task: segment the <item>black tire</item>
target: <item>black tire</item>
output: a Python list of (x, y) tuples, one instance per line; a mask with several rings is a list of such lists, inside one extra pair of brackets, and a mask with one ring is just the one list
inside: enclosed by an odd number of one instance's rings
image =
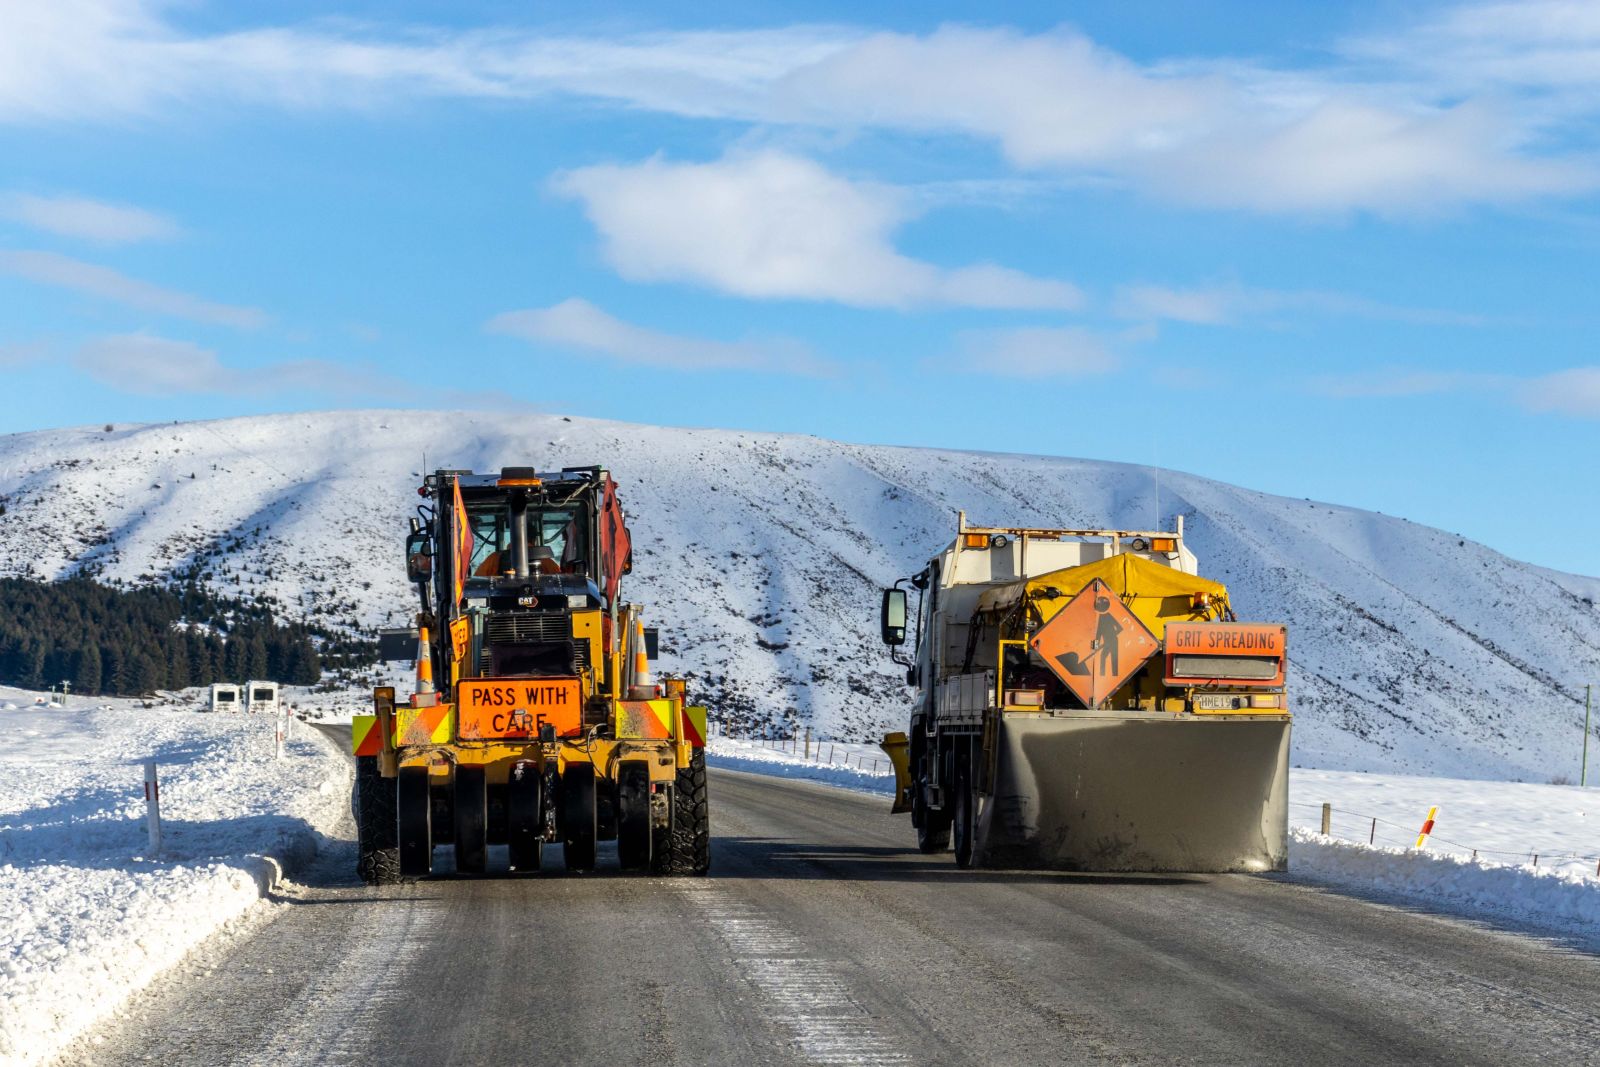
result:
[(399, 860), (397, 816), (396, 812), (397, 792), (395, 780), (383, 778), (379, 770), (377, 756), (356, 757), (355, 791), (358, 850), (357, 874), (368, 885), (390, 885), (401, 881)]
[(709, 872), (710, 863), (709, 799), (704, 751), (695, 749), (689, 766), (678, 771), (672, 799), (670, 851), (665, 873), (676, 875), (703, 876)]
[(561, 798), (565, 865), (569, 872), (591, 871), (595, 868), (598, 830), (594, 765), (586, 763), (574, 763), (568, 765), (562, 777)]
[(952, 818), (946, 810), (935, 811), (927, 806), (922, 780), (916, 780), (913, 785), (913, 819), (919, 851), (926, 854), (939, 854), (949, 850), (951, 842)]
[(487, 868), (487, 795), (485, 770), (480, 766), (457, 766), (454, 778), (454, 848), (457, 874), (482, 874)]
[(542, 778), (536, 765), (524, 763), (513, 766), (507, 785), (506, 801), (510, 868), (518, 872), (534, 872), (540, 870), (545, 826), (542, 802)]
[(429, 775), (426, 767), (401, 767), (397, 779), (397, 817), (400, 870), (403, 877), (425, 877), (431, 873), (432, 840), (431, 823), (431, 802), (429, 794)]
[(625, 870), (648, 870), (651, 866), (653, 835), (651, 821), (651, 797), (648, 765), (642, 761), (630, 760), (620, 764), (617, 779), (617, 847), (620, 866)]
[(975, 798), (971, 785), (970, 761), (966, 755), (958, 750), (952, 784), (954, 846), (956, 865), (962, 869), (971, 868), (974, 849), (974, 834)]

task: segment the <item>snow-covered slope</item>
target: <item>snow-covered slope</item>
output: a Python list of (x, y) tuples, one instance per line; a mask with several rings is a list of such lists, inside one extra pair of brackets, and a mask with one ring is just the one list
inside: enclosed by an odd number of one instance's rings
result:
[[(545, 467), (605, 463), (619, 477), (636, 544), (636, 568), (625, 590), (664, 627), (667, 667), (692, 673), (695, 690), (730, 720), (810, 721), (820, 733), (859, 737), (903, 718), (906, 693), (876, 638), (877, 587), (912, 571), (951, 539), (958, 507), (979, 523), (1149, 528), (1156, 511), (1154, 470), (1111, 462), (850, 445), (801, 436), (666, 429), (546, 415), (391, 411), (326, 413), (113, 429), (89, 427), (0, 438), (0, 572), (55, 578), (93, 561), (116, 579), (152, 579), (202, 561), (219, 589), (271, 593), (292, 609), (363, 625), (403, 621), (411, 603), (401, 569), (401, 540), (422, 464), (486, 470), (530, 463)], [(1240, 616), (1290, 623), (1298, 763), (1318, 766), (1544, 780), (1576, 771), (1583, 681), (1600, 677), (1600, 581), (1524, 565), (1452, 534), (1367, 512), (1254, 492), (1166, 470), (1159, 474), (1161, 524), (1181, 511), (1204, 574), (1228, 582)]]

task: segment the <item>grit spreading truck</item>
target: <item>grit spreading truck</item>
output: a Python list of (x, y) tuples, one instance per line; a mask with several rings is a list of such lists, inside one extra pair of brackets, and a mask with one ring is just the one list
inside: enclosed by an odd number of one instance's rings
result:
[(704, 875), (709, 867), (709, 813), (704, 755), (706, 709), (686, 704), (682, 679), (651, 680), (654, 632), (643, 627), (638, 606), (620, 601), (620, 579), (631, 570), (631, 542), (612, 477), (599, 466), (548, 472), (508, 467), (496, 475), (442, 469), (426, 476), (406, 549), (408, 574), (421, 596), (413, 654), (417, 669), (416, 691), (399, 704), (392, 686), (376, 689), (374, 714), (357, 716), (353, 725), (360, 875), (370, 883), (431, 874), (435, 845), (452, 844), (457, 873), (484, 872), (489, 844), (507, 844), (511, 870), (538, 871), (543, 844), (561, 842), (567, 870), (592, 870), (600, 840), (615, 839), (621, 867), (658, 873)]
[[(882, 639), (894, 648), (915, 628), (915, 656), (901, 661), (916, 692), (908, 731), (884, 738), (898, 778), (895, 812), (910, 812), (922, 852), (954, 850), (957, 864), (1098, 871), (1266, 871), (1286, 868), (1289, 722), (1285, 691), (1286, 627), (1237, 622), (1224, 586), (1199, 576), (1180, 521), (1175, 532), (969, 527), (962, 513), (955, 541), (917, 574), (883, 593)], [(906, 584), (921, 592), (912, 621)]]

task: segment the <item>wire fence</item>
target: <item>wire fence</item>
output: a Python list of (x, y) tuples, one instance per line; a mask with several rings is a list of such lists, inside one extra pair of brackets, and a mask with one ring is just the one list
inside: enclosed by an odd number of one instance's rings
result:
[[(1294, 825), (1319, 832), (1323, 831), (1323, 817), (1327, 817), (1327, 836), (1351, 842), (1415, 849), (1421, 823), (1400, 823), (1367, 813), (1360, 813), (1323, 804), (1290, 801), (1290, 808), (1317, 812), (1316, 822), (1299, 821), (1299, 815), (1290, 815)], [(1454, 841), (1431, 832), (1426, 836), (1426, 845), (1476, 860), (1482, 859), (1511, 864), (1528, 864), (1535, 867), (1581, 862), (1594, 863), (1596, 877), (1600, 877), (1600, 854), (1587, 854), (1557, 848), (1516, 850), (1490, 849)]]

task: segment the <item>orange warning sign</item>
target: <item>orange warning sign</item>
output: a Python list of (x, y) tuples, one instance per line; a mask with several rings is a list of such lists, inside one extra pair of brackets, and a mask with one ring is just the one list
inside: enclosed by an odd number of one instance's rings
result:
[(1146, 626), (1128, 609), (1106, 583), (1096, 578), (1043, 626), (1030, 642), (1030, 647), (1089, 708), (1097, 708), (1143, 666), (1157, 650), (1160, 644)]
[(460, 738), (467, 739), (514, 738), (519, 739), (537, 738), (540, 726), (552, 725), (558, 738), (582, 732), (581, 694), (578, 679), (553, 679), (499, 680), (472, 679), (460, 681), (457, 688)]

